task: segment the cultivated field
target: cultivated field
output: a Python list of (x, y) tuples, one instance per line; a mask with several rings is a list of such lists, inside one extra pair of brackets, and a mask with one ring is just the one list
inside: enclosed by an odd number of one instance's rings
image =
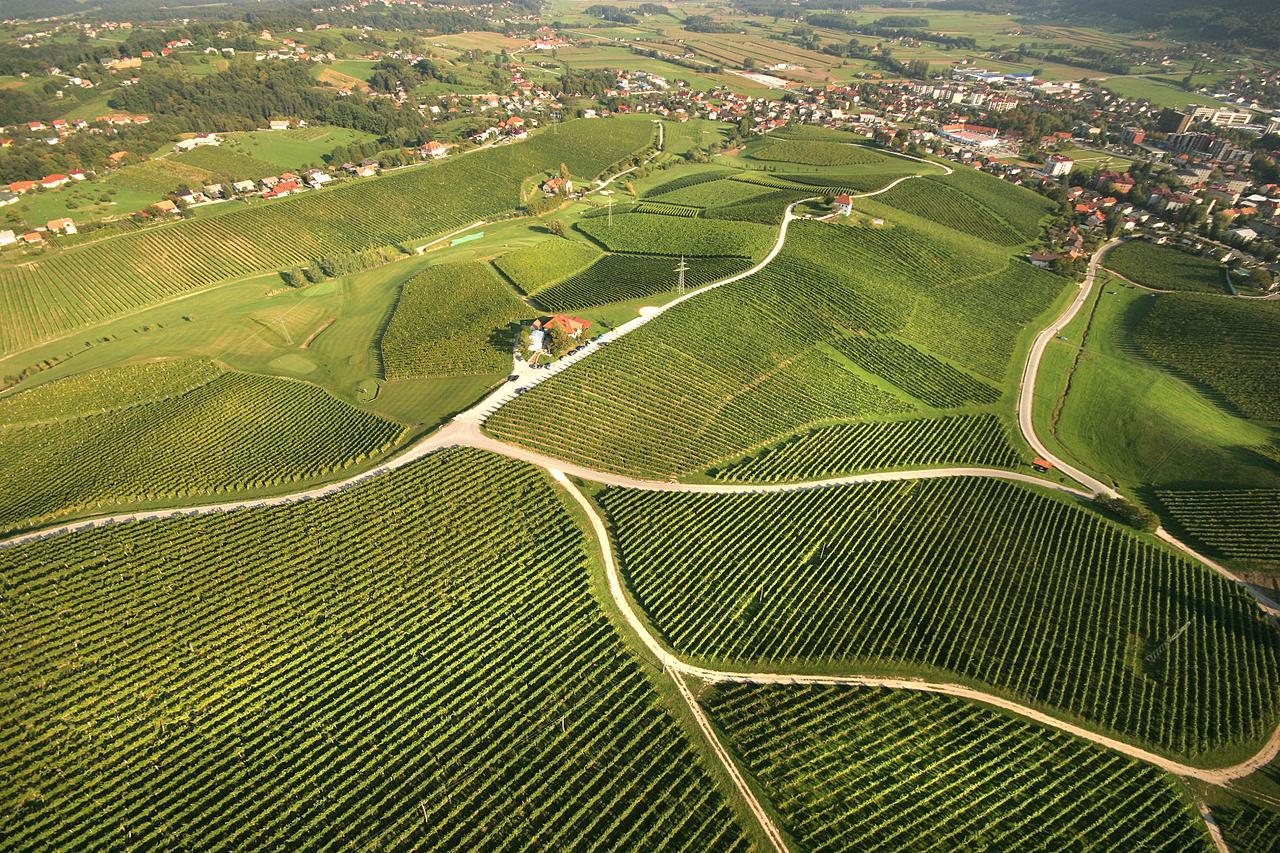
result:
[(606, 489), (599, 498), (612, 524), (621, 562), (638, 603), (675, 652), (726, 666), (848, 672), (933, 673), (970, 680), (1176, 754), (1191, 758), (1256, 749), (1280, 719), (1280, 637), (1247, 595), (1218, 575), (1074, 504), (1021, 485), (983, 477), (848, 486), (767, 494), (707, 494)]
[(567, 848), (587, 837), (614, 849), (748, 849), (747, 837), (646, 670), (601, 611), (589, 589), (589, 545), (546, 478), (535, 469), (470, 450), (446, 451), (334, 497), (270, 509), (98, 529), (0, 552), (0, 568), (23, 602), (0, 613), (0, 629), (22, 641), (9, 646), (3, 680), (10, 722), (0, 832), (15, 848), (219, 845), (260, 850), (292, 837), (320, 846), (434, 849)]
[(176, 498), (216, 495), (267, 488), (331, 475), (387, 451), (403, 437), (404, 426), (357, 409), (306, 383), (225, 371), (203, 362), (158, 363), (91, 372), (0, 400), (0, 522), (0, 531), (105, 508), (136, 506)]
[(511, 210), (520, 204), (519, 179), (567, 164), (579, 175), (594, 175), (648, 143), (654, 131), (647, 120), (619, 120), (611, 133), (597, 133), (598, 124), (579, 122), (554, 127), (528, 141), (450, 159), (443, 163), (275, 202), (238, 208), (222, 215), (148, 229), (63, 251), (20, 266), (0, 268), (0, 351), (13, 351), (91, 323), (237, 276), (305, 263), (308, 259), (423, 238)]
[(1072, 849), (1212, 850), (1196, 810), (1175, 780), (1148, 766), (1055, 732), (947, 696), (867, 688), (728, 685), (715, 688), (703, 701), (783, 819), (785, 827), (809, 850), (930, 850), (1009, 849), (1053, 852)]
[(1160, 290), (1189, 291), (1222, 294), (1228, 291), (1224, 267), (1215, 260), (1194, 255), (1169, 247), (1156, 245), (1142, 240), (1132, 240), (1112, 249), (1106, 256), (1106, 266), (1136, 283)]
[(1156, 493), (1159, 504), (1172, 519), (1172, 528), (1213, 555), (1257, 563), (1272, 569), (1280, 568), (1280, 490), (1259, 490), (1232, 491), (1182, 491), (1162, 490)]

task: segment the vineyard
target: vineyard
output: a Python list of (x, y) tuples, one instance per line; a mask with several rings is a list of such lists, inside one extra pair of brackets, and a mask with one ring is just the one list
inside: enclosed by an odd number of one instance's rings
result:
[(574, 240), (548, 240), (501, 255), (492, 263), (525, 294), (533, 294), (586, 269), (603, 256), (601, 251), (588, 243)]
[(658, 195), (651, 193), (645, 198), (665, 202), (711, 208), (733, 204), (756, 198), (771, 191), (767, 188), (737, 180), (718, 179), (698, 182), (676, 188)]
[(779, 482), (820, 480), (869, 471), (946, 465), (974, 465), (1015, 469), (1023, 460), (1011, 444), (1006, 430), (995, 415), (983, 414), (830, 425), (789, 438), (776, 445), (710, 472), (718, 480), (748, 482)]
[(503, 146), (450, 159), (439, 164), (268, 203), (239, 206), (225, 214), (150, 228), (67, 250), (19, 267), (0, 268), (0, 351), (12, 351), (138, 307), (235, 277), (304, 263), (309, 259), (423, 238), (511, 210), (519, 205), (519, 180), (566, 162), (577, 175), (594, 175), (648, 143), (653, 131), (648, 121), (614, 121), (612, 133), (601, 134), (591, 121), (560, 124), (522, 144)]
[(1268, 807), (1259, 805), (1251, 801), (1240, 799), (1231, 807), (1213, 806), (1213, 813), (1220, 827), (1224, 840), (1232, 851), (1240, 853), (1274, 853), (1277, 839), (1280, 835), (1280, 810), (1276, 809), (1274, 802)]
[(589, 588), (587, 543), (544, 476), (530, 467), (465, 449), (442, 452), (331, 498), (260, 510), (142, 523), (63, 536), (0, 553), (0, 569), (21, 603), (0, 612), (0, 628), (11, 638), (3, 680), (10, 701), (0, 834), (16, 849), (216, 847), (263, 850), (302, 838), (308, 846), (368, 849), (570, 849), (586, 838), (610, 849), (746, 850), (748, 839), (642, 665), (598, 607)]
[[(404, 427), (348, 405), (316, 387), (304, 383), (247, 374), (210, 371), (210, 365), (179, 366), (159, 364), (90, 373), (70, 381), (73, 386), (64, 392), (54, 383), (0, 402), (0, 483), (0, 531), (103, 508), (285, 485), (332, 474), (386, 452), (403, 437)], [(121, 406), (105, 409), (91, 385), (109, 381)]]
[(952, 697), (872, 688), (739, 685), (718, 686), (703, 702), (782, 817), (786, 829), (808, 850), (1017, 850), (1021, 851), (1108, 850), (1210, 851), (1212, 847), (1195, 808), (1174, 779), (1149, 766), (1068, 736)]
[(843, 337), (834, 342), (835, 348), (860, 366), (900, 388), (926, 405), (941, 409), (961, 407), (971, 404), (988, 404), (996, 402), (1001, 396), (999, 390), (986, 382), (977, 379), (907, 343), (890, 336), (865, 334)]
[(765, 494), (710, 494), (606, 489), (599, 498), (612, 523), (620, 560), (639, 604), (675, 652), (727, 665), (929, 673), (972, 681), (1185, 757), (1256, 747), (1280, 720), (1280, 633), (1235, 584), (1072, 502), (1018, 484), (987, 478), (951, 478), (856, 485)]
[(1017, 246), (1026, 239), (985, 206), (959, 190), (949, 186), (943, 178), (928, 177), (929, 179), (905, 182), (875, 197), (877, 201), (998, 245)]
[[(967, 365), (988, 378), (1004, 382), (1022, 327), (1052, 304), (1065, 281), (1025, 265), (1007, 267), (1003, 252), (944, 228), (934, 233), (904, 226), (876, 230), (796, 221), (781, 252), (768, 266), (746, 279), (707, 293), (660, 317), (504, 406), (486, 422), (495, 435), (557, 457), (639, 476), (687, 475), (724, 463), (796, 433), (834, 421), (867, 420), (912, 411), (909, 400), (874, 386), (833, 349), (853, 331), (898, 335), (876, 358), (853, 359), (860, 369), (898, 379), (933, 400), (988, 400), (993, 390), (941, 360)], [(964, 458), (982, 457), (984, 450), (953, 447)], [(934, 357), (907, 345), (920, 342)], [(938, 370), (937, 376), (917, 376), (919, 370)], [(882, 363), (883, 358), (902, 359), (902, 365)]]
[(1040, 222), (1057, 207), (1054, 201), (1030, 189), (1019, 187), (975, 169), (957, 167), (952, 174), (945, 177), (930, 176), (929, 180), (949, 186), (963, 193), (990, 211), (1027, 241), (1037, 238), (1041, 231)]
[(1225, 558), (1252, 561), (1280, 570), (1280, 490), (1243, 490), (1239, 491), (1158, 491), (1157, 496), (1160, 505), (1172, 519), (1171, 528), (1211, 553)]
[(1275, 365), (1280, 362), (1280, 303), (1243, 301), (1191, 294), (1153, 297), (1142, 301), (1128, 321), (1138, 353), (1185, 380), (1248, 417), (1280, 422), (1280, 388), (1275, 381)]
[(854, 144), (852, 139), (848, 142), (769, 140), (750, 152), (749, 156), (756, 160), (785, 162), (816, 166), (851, 166), (881, 164), (891, 159), (866, 146)]
[(1106, 266), (1126, 278), (1143, 286), (1162, 290), (1185, 291), (1220, 294), (1227, 292), (1225, 268), (1215, 260), (1194, 255), (1169, 247), (1157, 245), (1143, 240), (1131, 240), (1111, 249), (1106, 256)]
[(610, 251), (644, 254), (698, 256), (753, 257), (765, 255), (775, 240), (775, 230), (758, 224), (683, 218), (655, 214), (627, 213), (613, 215), (611, 225), (608, 217), (583, 218), (575, 227)]
[(404, 283), (392, 317), (379, 344), (386, 378), (504, 373), (510, 368), (517, 323), (532, 313), (484, 262), (469, 261), (433, 265)]
[[(677, 284), (676, 262), (672, 257), (628, 254), (606, 254), (587, 269), (537, 293), (533, 298), (535, 305), (549, 312), (572, 311), (618, 301), (635, 299), (673, 291)], [(687, 259), (686, 287), (690, 289), (743, 272), (751, 267), (751, 261), (743, 258), (692, 257)]]
[(201, 146), (174, 156), (169, 159), (202, 169), (213, 175), (231, 178), (235, 180), (256, 180), (279, 173), (281, 169), (278, 165), (259, 159), (228, 146)]

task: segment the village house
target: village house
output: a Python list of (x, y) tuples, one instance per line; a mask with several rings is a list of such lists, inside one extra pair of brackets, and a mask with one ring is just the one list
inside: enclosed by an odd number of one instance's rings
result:
[(222, 140), (218, 137), (216, 133), (211, 132), (204, 134), (198, 134), (190, 138), (178, 141), (175, 145), (175, 151), (180, 152), (193, 150), (198, 147), (209, 146), (217, 146), (221, 144)]
[(836, 196), (834, 200), (835, 211), (838, 215), (847, 216), (851, 215), (853, 211), (853, 199), (849, 194), (845, 193)]
[(31, 231), (22, 235), (21, 240), (24, 244), (31, 245), (39, 244), (43, 242), (43, 235), (37, 231)]
[(448, 155), (448, 147), (435, 140), (431, 140), (420, 148), (420, 157), (432, 159), (439, 159)]
[(61, 187), (68, 183), (70, 179), (66, 174), (56, 173), (44, 177), (40, 183), (41, 187), (45, 189), (56, 189)]
[(173, 214), (177, 214), (179, 211), (177, 204), (172, 200), (166, 199), (151, 205), (152, 208), (162, 213)]
[(535, 328), (542, 328), (555, 331), (557, 330), (569, 338), (576, 340), (580, 339), (582, 335), (592, 324), (580, 318), (562, 314), (552, 316), (540, 325), (535, 322)]
[(46, 227), (48, 231), (56, 233), (64, 233), (68, 235), (76, 234), (77, 230), (71, 218), (59, 218), (47, 222)]

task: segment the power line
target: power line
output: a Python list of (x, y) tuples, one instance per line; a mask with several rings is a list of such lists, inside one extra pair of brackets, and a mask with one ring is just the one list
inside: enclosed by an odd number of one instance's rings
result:
[(686, 290), (685, 274), (689, 268), (683, 256), (681, 256), (679, 265), (674, 269), (678, 274), (678, 279), (677, 290), (679, 294), (683, 295)]

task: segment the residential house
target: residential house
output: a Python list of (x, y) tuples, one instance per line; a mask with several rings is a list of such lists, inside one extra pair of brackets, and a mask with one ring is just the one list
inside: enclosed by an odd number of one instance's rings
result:
[(0, 230), (0, 246), (6, 246), (11, 245), (17, 242), (17, 237), (14, 231), (10, 229)]
[(558, 329), (568, 337), (577, 340), (593, 324), (580, 318), (558, 313), (541, 324), (541, 328), (552, 329)]
[(840, 194), (835, 197), (834, 202), (836, 212), (840, 215), (844, 216), (848, 216), (852, 214), (853, 206), (853, 202), (852, 197), (848, 194)]
[(162, 213), (176, 214), (180, 211), (174, 200), (166, 199), (151, 205), (152, 208)]
[(71, 218), (60, 218), (48, 221), (46, 227), (48, 231), (56, 233), (64, 233), (70, 235), (76, 234), (77, 230)]
[(68, 183), (70, 179), (66, 174), (56, 173), (44, 177), (40, 183), (41, 187), (45, 189), (56, 189), (61, 187)]

